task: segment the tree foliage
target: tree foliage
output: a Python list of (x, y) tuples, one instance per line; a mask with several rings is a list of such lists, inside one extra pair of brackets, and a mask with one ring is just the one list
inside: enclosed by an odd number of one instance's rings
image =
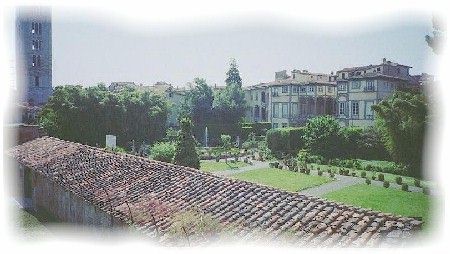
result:
[(336, 157), (339, 153), (338, 147), (340, 139), (339, 135), (339, 131), (340, 127), (336, 119), (330, 116), (321, 116), (309, 119), (305, 127), (303, 137), (306, 147), (312, 154), (321, 155), (326, 159), (330, 159)]
[(425, 38), (426, 43), (427, 42), (428, 46), (432, 48), (432, 49), (435, 54), (439, 54), (441, 51), (444, 42), (446, 38), (445, 37), (446, 32), (443, 21), (438, 19), (438, 17), (434, 16), (433, 17), (432, 21), (433, 29), (433, 35), (426, 35)]
[(176, 150), (176, 145), (172, 142), (157, 142), (151, 147), (150, 151), (150, 155), (152, 159), (165, 162), (172, 163)]
[(383, 140), (387, 148), (395, 162), (405, 165), (412, 176), (418, 177), (422, 176), (421, 166), (422, 166), (424, 138), (428, 120), (428, 114), (426, 98), (423, 94), (403, 91), (397, 91), (389, 98), (374, 106), (373, 109), (376, 113), (376, 124), (382, 135)]
[(168, 112), (166, 100), (162, 97), (149, 92), (141, 92), (131, 89), (125, 89), (116, 93), (111, 92), (103, 85), (84, 88), (80, 86), (64, 86), (56, 87), (53, 95), (42, 111), (39, 117), (39, 124), (50, 135), (66, 140), (97, 146), (105, 146), (105, 135), (109, 134), (116, 135), (119, 146), (129, 147), (131, 141), (138, 143), (152, 143), (164, 137), (166, 120)]
[(213, 92), (210, 86), (207, 84), (205, 79), (195, 78), (191, 90), (188, 91), (185, 96), (182, 105), (182, 112), (180, 115), (181, 118), (186, 117), (190, 117), (192, 120), (194, 128), (194, 135), (199, 141), (203, 137), (205, 128), (210, 121), (212, 116), (212, 109), (214, 98)]
[(176, 147), (176, 152), (174, 158), (174, 162), (175, 164), (194, 168), (199, 169), (200, 165), (199, 157), (196, 150), (196, 142), (193, 136), (192, 131), (192, 121), (188, 118), (183, 118), (180, 122), (181, 128), (179, 132)]
[(242, 120), (244, 116), (247, 105), (242, 87), (242, 83), (236, 62), (233, 58), (230, 65), (230, 68), (227, 73), (226, 83), (226, 87), (222, 90), (215, 94), (213, 105), (214, 117), (212, 125), (218, 134), (228, 134), (234, 136), (239, 135)]

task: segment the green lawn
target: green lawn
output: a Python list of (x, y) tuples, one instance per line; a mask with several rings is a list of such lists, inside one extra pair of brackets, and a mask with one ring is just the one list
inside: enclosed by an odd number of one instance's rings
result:
[(326, 199), (372, 209), (378, 211), (411, 217), (422, 217), (425, 222), (429, 222), (429, 212), (431, 200), (430, 196), (424, 195), (423, 193), (407, 192), (393, 189), (367, 185), (355, 185), (347, 187), (340, 190), (328, 193), (323, 196)]
[(211, 161), (201, 161), (200, 164), (200, 170), (204, 171), (205, 172), (209, 172), (222, 171), (231, 169), (230, 166), (234, 167), (243, 167), (248, 165), (250, 165), (246, 163), (241, 161), (234, 163), (229, 162), (228, 165), (224, 162), (220, 161), (221, 162)]
[[(370, 178), (374, 173), (376, 177), (381, 173), (384, 174), (384, 178), (391, 183), (395, 183), (395, 179), (397, 176), (401, 176), (403, 182), (408, 184), (410, 186), (414, 186), (414, 178), (412, 177), (404, 176), (388, 173), (377, 172), (371, 171), (366, 171), (367, 176)], [(338, 173), (340, 168), (344, 168), (331, 165), (323, 165), (312, 163), (309, 164), (309, 166), (313, 166), (316, 170), (319, 166), (319, 168), (325, 171), (327, 171), (330, 167), (336, 174)], [(392, 162), (380, 161), (364, 161), (367, 163), (372, 162), (369, 164), (376, 165), (377, 163), (380, 165), (391, 163)], [(421, 180), (422, 186), (434, 187), (434, 183), (429, 181), (425, 181)], [(352, 172), (356, 172), (358, 177), (360, 177), (363, 170), (354, 169), (348, 168), (350, 171), (350, 175)]]
[(283, 170), (272, 168), (268, 168), (266, 169), (254, 170), (240, 173), (232, 175), (231, 177), (238, 179), (261, 184), (269, 186), (288, 191), (295, 192), (308, 188), (326, 183), (332, 180), (327, 177), (311, 175), (285, 170)]

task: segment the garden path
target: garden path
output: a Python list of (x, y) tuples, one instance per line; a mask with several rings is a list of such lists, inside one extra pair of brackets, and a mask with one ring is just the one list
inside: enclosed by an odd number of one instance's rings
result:
[(252, 165), (245, 166), (237, 169), (233, 169), (222, 171), (214, 172), (214, 174), (222, 176), (228, 176), (230, 175), (248, 171), (253, 170), (268, 168), (269, 166), (269, 162), (264, 162), (253, 160), (252, 161)]
[[(335, 175), (336, 180), (328, 183), (307, 189), (305, 189), (299, 192), (301, 194), (313, 196), (321, 196), (330, 192), (339, 190), (348, 186), (359, 184), (365, 184), (365, 180), (364, 178), (349, 176), (339, 175)], [(415, 186), (408, 186), (410, 192), (422, 192), (422, 188), (419, 188)], [(378, 186), (382, 187), (384, 182), (376, 180), (372, 180), (370, 185)], [(389, 188), (401, 190), (401, 185), (391, 182)], [(433, 195), (435, 193), (433, 188), (430, 188), (430, 194)]]

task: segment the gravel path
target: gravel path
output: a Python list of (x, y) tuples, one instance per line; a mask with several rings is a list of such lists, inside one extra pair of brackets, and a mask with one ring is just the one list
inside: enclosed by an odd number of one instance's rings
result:
[(254, 164), (250, 165), (236, 169), (232, 169), (223, 171), (214, 172), (214, 174), (222, 176), (228, 176), (230, 175), (248, 171), (267, 168), (269, 167), (269, 162), (253, 161), (251, 162)]
[(314, 187), (302, 190), (300, 193), (301, 194), (313, 196), (321, 196), (329, 192), (335, 191), (343, 188), (349, 186), (364, 183), (365, 181), (364, 179), (356, 177), (337, 175), (335, 175), (336, 180), (335, 180), (331, 182)]
[[(313, 196), (322, 196), (330, 192), (339, 190), (348, 186), (359, 184), (365, 184), (365, 180), (364, 178), (349, 176), (345, 176), (336, 174), (335, 176), (336, 180), (322, 185), (303, 190), (298, 193)], [(408, 186), (408, 190), (412, 192), (423, 192), (422, 188), (414, 186)], [(401, 185), (399, 185), (394, 182), (390, 182), (390, 187), (388, 188), (401, 190)], [(371, 180), (371, 185), (383, 187), (383, 182), (376, 180)], [(430, 189), (430, 194), (435, 196), (435, 190)], [(323, 174), (327, 177), (327, 172)]]

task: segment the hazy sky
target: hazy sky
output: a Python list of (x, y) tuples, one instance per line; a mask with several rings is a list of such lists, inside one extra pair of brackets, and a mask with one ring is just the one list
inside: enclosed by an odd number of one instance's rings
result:
[(164, 81), (182, 86), (196, 77), (203, 77), (211, 84), (223, 85), (230, 57), (236, 58), (245, 86), (273, 80), (275, 70), (307, 69), (312, 72), (321, 72), (328, 73), (347, 67), (380, 63), (383, 57), (402, 64), (412, 66), (411, 73), (416, 74), (424, 72), (434, 73), (429, 64), (435, 57), (424, 41), (424, 35), (431, 32), (431, 17), (423, 16), (411, 16), (385, 22), (381, 26), (374, 23), (361, 24), (337, 31), (325, 28), (315, 29), (314, 24), (270, 22), (270, 17), (264, 21), (252, 20), (244, 20), (230, 24), (211, 26), (207, 29), (197, 29), (191, 26), (172, 28), (159, 27), (158, 31), (152, 31), (152, 25), (144, 23), (137, 27), (121, 21), (119, 17), (107, 16), (93, 18), (92, 15), (69, 15), (63, 10), (53, 9), (53, 85), (74, 84), (92, 85), (101, 82), (108, 84), (112, 81), (133, 81), (137, 83), (152, 84), (158, 81)]

